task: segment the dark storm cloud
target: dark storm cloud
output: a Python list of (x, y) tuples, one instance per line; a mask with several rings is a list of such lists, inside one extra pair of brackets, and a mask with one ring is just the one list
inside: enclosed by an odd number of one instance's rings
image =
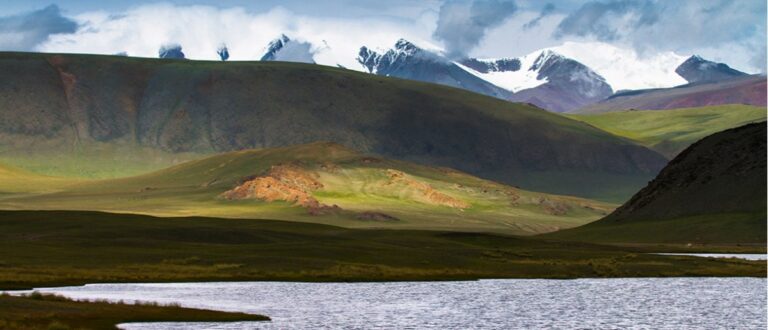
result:
[(560, 22), (555, 32), (555, 37), (560, 38), (567, 36), (593, 37), (601, 41), (615, 41), (621, 36), (622, 30), (633, 29), (645, 25), (651, 25), (657, 22), (659, 18), (659, 9), (652, 2), (642, 1), (622, 0), (624, 1), (596, 2), (588, 2)]
[(555, 5), (551, 3), (547, 3), (542, 9), (538, 16), (522, 26), (525, 30), (538, 26), (541, 20), (542, 19), (552, 14), (555, 10)]
[(48, 39), (49, 35), (63, 33), (72, 33), (77, 30), (78, 24), (72, 20), (62, 16), (59, 7), (55, 5), (51, 5), (43, 9), (23, 14), (0, 17), (0, 49), (5, 50), (12, 50), (25, 51), (34, 50), (35, 46)]
[(436, 30), (432, 33), (436, 39), (443, 41), (449, 57), (456, 58), (463, 57), (478, 44), (488, 30), (499, 25), (508, 17), (517, 11), (517, 6), (512, 1), (484, 0), (476, 0), (472, 1), (447, 1), (440, 7)]

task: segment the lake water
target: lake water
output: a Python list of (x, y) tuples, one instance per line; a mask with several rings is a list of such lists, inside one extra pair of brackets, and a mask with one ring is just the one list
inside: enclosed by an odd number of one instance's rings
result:
[(711, 253), (707, 254), (703, 253), (656, 253), (662, 255), (670, 255), (693, 256), (699, 257), (720, 258), (733, 258), (749, 260), (768, 260), (768, 255), (764, 254), (739, 254)]
[(271, 322), (209, 323), (137, 323), (120, 325), (125, 329), (313, 329), (324, 328), (347, 329), (647, 329), (766, 329), (766, 278), (640, 278), (636, 279), (519, 280), (494, 280), (442, 282), (330, 283), (251, 282), (148, 284), (97, 284), (84, 286), (43, 289), (39, 291), (56, 293), (75, 298), (157, 301), (163, 303), (179, 302), (181, 306), (264, 314), (273, 318)]

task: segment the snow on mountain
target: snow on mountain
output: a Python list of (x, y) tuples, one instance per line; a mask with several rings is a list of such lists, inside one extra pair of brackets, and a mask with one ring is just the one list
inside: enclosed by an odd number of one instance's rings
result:
[(521, 58), (511, 59), (506, 58), (500, 59), (466, 59), (456, 63), (465, 70), (493, 84), (513, 92), (517, 92), (524, 89), (533, 88), (546, 83), (548, 79), (537, 79), (538, 71), (534, 71), (530, 70), (539, 53), (532, 53)]
[(314, 54), (310, 43), (292, 40), (284, 34), (278, 38), (270, 42), (265, 49), (260, 60), (263, 61), (282, 61), (291, 62), (312, 63), (316, 63), (314, 59)]
[(394, 47), (385, 51), (376, 51), (364, 46), (360, 48), (357, 59), (367, 73), (435, 83), (464, 89), (496, 97), (505, 99), (510, 95), (508, 91), (470, 72), (458, 64), (449, 60), (441, 53), (430, 50), (424, 49), (404, 39), (400, 39), (395, 43)]
[(630, 90), (672, 87), (688, 83), (674, 71), (686, 58), (673, 52), (660, 53), (654, 56), (641, 56), (631, 49), (626, 49), (599, 42), (565, 42), (562, 46), (547, 48), (551, 50), (582, 63), (590, 68), (605, 79), (616, 90)]
[(182, 51), (181, 45), (175, 44), (165, 45), (161, 46), (158, 52), (158, 57), (164, 59), (185, 59), (185, 55)]

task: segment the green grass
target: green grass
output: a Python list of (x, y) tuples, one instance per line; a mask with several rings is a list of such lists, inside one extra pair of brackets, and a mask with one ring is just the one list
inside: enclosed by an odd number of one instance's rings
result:
[(8, 330), (29, 330), (36, 329), (47, 330), (94, 329), (117, 329), (116, 325), (121, 323), (136, 322), (220, 322), (243, 321), (269, 321), (268, 317), (258, 315), (185, 308), (174, 305), (161, 305), (149, 302), (138, 302), (130, 304), (122, 302), (92, 301), (78, 301), (65, 298), (60, 296), (35, 292), (22, 296), (13, 296), (6, 294), (0, 294), (0, 328)]
[(63, 178), (40, 175), (23, 170), (7, 166), (0, 164), (0, 199), (4, 195), (23, 193), (42, 193), (58, 191), (65, 187), (69, 186), (82, 180), (67, 178)]
[(637, 219), (630, 221), (602, 221), (571, 229), (542, 235), (549, 239), (576, 240), (586, 242), (620, 244), (663, 244), (727, 246), (735, 247), (742, 246), (758, 246), (760, 250), (765, 251), (766, 235), (766, 215), (764, 211), (760, 213), (735, 213), (702, 215), (660, 220), (654, 219), (647, 220)]
[(313, 224), (263, 220), (195, 218), (166, 218), (86, 212), (0, 211), (0, 288), (13, 289), (111, 282), (241, 281), (246, 280), (333, 281), (449, 280), (491, 278), (654, 277), (662, 276), (765, 276), (766, 266), (764, 262), (660, 256), (635, 252), (631, 249), (479, 233), (401, 230), (363, 230)]
[[(145, 175), (120, 179), (79, 181), (59, 187), (58, 191), (10, 193), (0, 197), (0, 208), (9, 209), (88, 210), (168, 216), (206, 216), (232, 218), (263, 218), (328, 224), (354, 228), (426, 229), (433, 230), (488, 231), (527, 235), (574, 227), (597, 219), (609, 213), (615, 205), (586, 199), (533, 192), (488, 181), (451, 169), (430, 167), (358, 153), (332, 143), (316, 143), (291, 147), (231, 152), (185, 163)], [(237, 186), (244, 178), (265, 173), (273, 166), (290, 164), (317, 178), (324, 186), (312, 193), (321, 203), (341, 206), (342, 212), (323, 215), (311, 215), (303, 208), (284, 202), (266, 202), (258, 200), (227, 200), (220, 197), (222, 193)], [(428, 185), (439, 192), (467, 203), (470, 207), (454, 208), (434, 203), (418, 190), (402, 184), (390, 184), (387, 172), (390, 168), (404, 172), (408, 180)], [(356, 218), (361, 212), (377, 212), (396, 217), (398, 221), (364, 221)], [(24, 187), (35, 190), (39, 183), (32, 181)]]
[(595, 114), (582, 114), (566, 115), (569, 117), (589, 124), (616, 135), (630, 139), (659, 152), (671, 159), (681, 151), (693, 143), (705, 137), (717, 132), (755, 122), (766, 121), (766, 108), (746, 105), (720, 105), (703, 107), (666, 110), (646, 110), (620, 111)]

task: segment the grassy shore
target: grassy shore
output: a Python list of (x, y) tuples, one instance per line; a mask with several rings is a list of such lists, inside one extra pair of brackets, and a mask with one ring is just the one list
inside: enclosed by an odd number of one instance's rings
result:
[(766, 276), (765, 262), (725, 260), (646, 254), (630, 248), (487, 234), (436, 231), (351, 229), (322, 225), (279, 221), (201, 218), (157, 218), (148, 216), (82, 212), (0, 211), (0, 289), (16, 289), (110, 282), (242, 281), (249, 280), (334, 281), (450, 280), (492, 278), (658, 277), (665, 276)]
[(116, 324), (131, 322), (218, 322), (241, 321), (266, 321), (270, 319), (266, 316), (240, 313), (236, 313), (184, 308), (174, 305), (159, 305), (155, 303), (143, 302), (130, 304), (121, 302), (93, 301), (76, 301), (55, 295), (34, 293), (22, 296), (0, 295), (0, 329), (41, 329), (56, 330), (79, 329), (117, 329)]

